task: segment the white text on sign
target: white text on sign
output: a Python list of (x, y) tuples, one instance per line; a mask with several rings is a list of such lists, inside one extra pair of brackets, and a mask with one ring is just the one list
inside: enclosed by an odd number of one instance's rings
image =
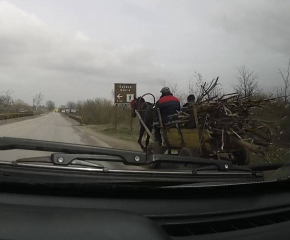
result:
[(131, 92), (131, 90), (132, 86), (124, 85), (120, 85), (119, 88), (120, 92)]

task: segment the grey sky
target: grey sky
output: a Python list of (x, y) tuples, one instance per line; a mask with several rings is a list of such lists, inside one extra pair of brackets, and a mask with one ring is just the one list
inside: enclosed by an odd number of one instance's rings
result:
[(179, 83), (179, 90), (186, 92), (188, 81), (193, 79), (193, 72), (198, 70), (208, 81), (219, 75), (224, 90), (230, 91), (236, 80), (237, 68), (245, 65), (259, 75), (260, 86), (267, 90), (281, 85), (281, 80), (277, 72), (278, 68), (286, 67), (287, 60), (290, 56), (290, 1), (285, 0), (271, 1), (262, 0), (222, 1), (149, 0), (113, 0), (109, 1), (95, 0), (78, 1), (74, 0), (12, 0), (10, 1), (0, 1), (0, 53), (1, 88), (14, 90), (13, 97), (22, 99), (30, 103), (37, 92), (43, 92), (46, 100), (50, 99), (61, 105), (69, 100), (83, 100), (88, 98), (103, 97), (110, 98), (113, 82), (137, 82), (139, 95), (148, 92), (158, 93), (160, 87), (159, 80), (175, 81)]

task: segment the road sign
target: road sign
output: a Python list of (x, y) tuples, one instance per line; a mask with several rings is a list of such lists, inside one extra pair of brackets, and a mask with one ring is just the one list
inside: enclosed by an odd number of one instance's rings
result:
[(116, 83), (115, 84), (115, 90), (114, 88), (115, 96), (115, 103), (117, 104), (121, 104), (130, 103), (136, 96), (136, 84), (117, 83)]

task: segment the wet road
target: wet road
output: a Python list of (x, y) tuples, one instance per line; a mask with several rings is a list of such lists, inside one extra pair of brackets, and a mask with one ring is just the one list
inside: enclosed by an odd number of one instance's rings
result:
[[(37, 118), (24, 120), (3, 125), (0, 126), (0, 137), (11, 137), (31, 139), (53, 141), (69, 143), (91, 145), (105, 147), (110, 147), (109, 145), (103, 142), (95, 137), (92, 139), (82, 132), (80, 130), (78, 127), (79, 124), (75, 121), (69, 118), (61, 116), (61, 114), (53, 112), (49, 114), (38, 117)], [(32, 151), (22, 150), (8, 150), (4, 151), (0, 151), (0, 160), (10, 161), (15, 160), (20, 158), (33, 157), (44, 156), (50, 154), (50, 153)]]

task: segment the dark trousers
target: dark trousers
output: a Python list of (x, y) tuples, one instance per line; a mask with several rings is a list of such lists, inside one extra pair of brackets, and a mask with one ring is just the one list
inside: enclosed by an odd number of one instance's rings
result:
[(158, 143), (162, 144), (162, 141), (161, 130), (159, 126), (154, 126), (154, 132), (155, 138)]

